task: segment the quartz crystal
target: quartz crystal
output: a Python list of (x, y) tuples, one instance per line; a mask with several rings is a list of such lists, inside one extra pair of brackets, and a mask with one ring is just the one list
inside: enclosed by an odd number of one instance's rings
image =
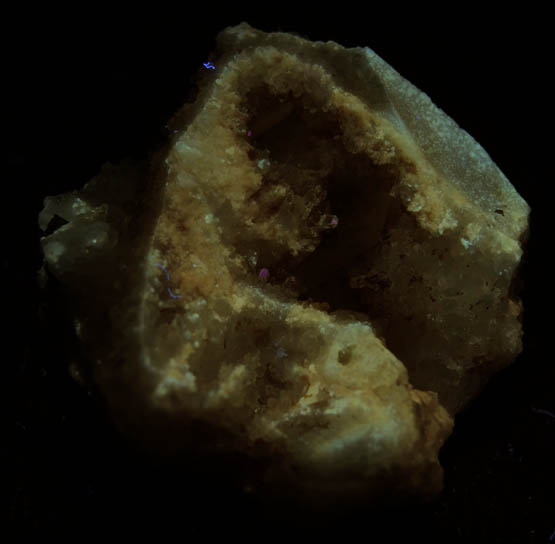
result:
[(78, 344), (71, 372), (99, 392), (119, 429), (153, 450), (241, 456), (256, 465), (254, 485), (312, 500), (333, 497), (431, 496), (441, 490), (443, 474), (437, 455), (453, 427), (453, 418), (498, 370), (509, 364), (521, 350), (521, 305), (514, 287), (528, 226), (529, 207), (478, 143), (369, 48), (347, 49), (333, 42), (313, 42), (287, 33), (263, 33), (244, 23), (221, 32), (209, 63), (200, 68), (198, 94), (169, 121), (169, 142), (146, 163), (109, 164), (81, 190), (46, 198), (39, 220), (45, 262), (39, 276), (45, 285), (55, 282), (67, 303)]

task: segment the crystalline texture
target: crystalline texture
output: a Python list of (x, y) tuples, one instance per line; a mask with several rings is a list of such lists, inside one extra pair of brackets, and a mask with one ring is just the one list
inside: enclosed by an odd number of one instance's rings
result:
[(291, 490), (300, 497), (379, 496), (402, 491), (426, 495), (441, 489), (442, 473), (436, 454), (451, 430), (453, 416), (482, 388), (491, 374), (511, 362), (521, 349), (520, 303), (512, 289), (527, 230), (529, 208), (482, 148), (426, 97), (369, 49), (346, 49), (334, 43), (315, 43), (284, 33), (265, 34), (243, 24), (220, 33), (212, 69), (201, 75), (201, 93), (171, 120), (172, 139), (148, 166), (108, 166), (79, 192), (47, 198), (39, 222), (44, 231), (56, 216), (68, 222), (42, 239), (46, 269), (63, 283), (73, 304), (77, 334), (82, 343), (81, 371), (101, 389), (119, 427), (153, 447), (204, 452), (236, 452), (265, 462), (258, 479), (272, 489)]

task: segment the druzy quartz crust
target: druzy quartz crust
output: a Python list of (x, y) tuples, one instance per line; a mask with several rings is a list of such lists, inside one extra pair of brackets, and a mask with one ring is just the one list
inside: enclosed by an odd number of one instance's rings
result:
[[(432, 496), (442, 488), (442, 470), (436, 455), (453, 428), (453, 417), (480, 391), (492, 374), (509, 364), (522, 349), (521, 308), (515, 283), (527, 233), (529, 207), (479, 144), (369, 48), (346, 49), (332, 42), (314, 42), (286, 33), (263, 33), (244, 23), (221, 32), (215, 52), (199, 75), (200, 92), (169, 123), (171, 138), (147, 163), (109, 164), (80, 190), (47, 199), (39, 218), (44, 256), (41, 282), (56, 281), (68, 301), (78, 345), (71, 372), (98, 390), (119, 429), (149, 449), (217, 455), (233, 452), (257, 463), (257, 482), (263, 488), (313, 500), (392, 495)], [(61, 217), (63, 226), (51, 227)]]

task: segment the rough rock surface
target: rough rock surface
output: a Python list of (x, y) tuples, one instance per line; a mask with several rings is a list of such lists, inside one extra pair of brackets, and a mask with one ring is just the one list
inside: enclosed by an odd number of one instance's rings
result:
[(479, 144), (368, 48), (346, 49), (334, 43), (313, 42), (285, 33), (266, 34), (243, 24), (220, 33), (212, 69), (203, 67), (199, 95), (170, 121), (171, 142), (146, 165), (109, 165), (81, 190), (47, 199), (39, 218), (45, 262), (40, 279), (55, 278), (66, 296), (79, 342), (73, 373), (99, 390), (120, 428), (153, 449), (239, 455), (254, 461), (259, 484), (313, 498), (436, 493), (442, 487), (442, 470), (436, 455), (452, 429), (453, 417), (483, 386), (494, 372), (511, 362), (521, 349), (520, 303), (513, 290), (527, 230), (529, 208)]

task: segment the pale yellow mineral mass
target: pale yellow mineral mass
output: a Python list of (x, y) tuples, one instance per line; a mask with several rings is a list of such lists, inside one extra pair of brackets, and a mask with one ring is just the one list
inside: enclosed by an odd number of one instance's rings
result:
[(452, 429), (452, 417), (480, 390), (494, 372), (510, 363), (521, 350), (521, 305), (513, 287), (527, 230), (529, 207), (481, 147), (419, 91), (368, 48), (346, 49), (332, 42), (313, 42), (285, 33), (263, 33), (245, 24), (221, 32), (212, 60), (215, 69), (205, 69), (196, 101), (185, 106), (170, 123), (172, 139), (149, 165), (108, 166), (79, 192), (47, 198), (39, 223), (45, 232), (55, 214), (69, 222), (42, 240), (46, 269), (63, 284), (71, 299), (75, 330), (83, 347), (72, 370), (99, 388), (119, 427), (153, 449), (236, 452), (264, 463), (259, 478), (265, 486), (309, 498), (394, 494), (429, 495), (441, 490), (443, 474), (436, 455)]

